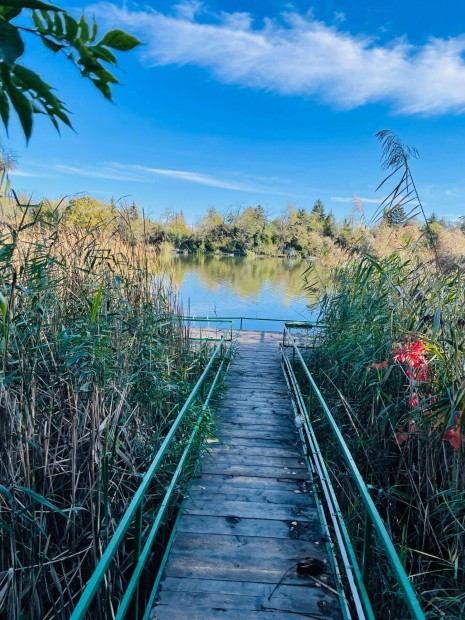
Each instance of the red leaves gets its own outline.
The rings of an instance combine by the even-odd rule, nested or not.
[[[445,432],[443,438],[444,441],[449,441],[450,445],[454,450],[458,450],[460,447],[461,438],[460,427],[460,422],[462,411],[456,411],[452,423],[452,424]]]
[[[413,392],[412,396],[410,396],[408,400],[408,405],[409,403],[410,407],[414,408],[418,407],[419,403],[419,400],[417,392]]]
[[[426,348],[426,343],[422,340],[418,340],[413,342],[409,341],[404,345],[393,349],[392,354],[395,360],[408,365],[407,375],[413,380],[426,381],[428,377],[428,361],[425,356]]]
[[[418,340],[414,341],[408,340],[406,344],[392,349],[392,353],[394,360],[407,365],[406,374],[409,380],[410,396],[408,400],[409,407],[416,408],[419,406],[419,397],[416,389],[417,383],[427,381],[428,377],[428,361],[425,356],[426,350],[426,343],[422,340]]]
[[[398,426],[395,434],[397,442],[401,446],[408,443],[411,438],[414,434],[416,429],[416,423],[413,419],[409,421],[408,433],[404,431],[402,426]]]

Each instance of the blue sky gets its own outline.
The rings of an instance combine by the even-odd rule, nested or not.
[[[271,213],[279,213],[290,202],[309,208],[318,197],[340,218],[350,213],[353,194],[361,198],[370,214],[382,198],[374,191],[382,177],[379,167],[380,148],[373,135],[380,129],[391,128],[407,143],[417,147],[422,157],[411,166],[426,209],[452,219],[465,214],[465,5],[460,1],[429,2],[321,0],[312,2],[194,1],[176,3],[162,2],[98,2],[91,5],[62,2],[58,4],[78,14],[83,9],[95,14],[102,27],[121,27],[137,35],[145,43],[139,50],[120,56],[120,87],[115,87],[114,104],[108,103],[65,62],[33,43],[24,60],[54,86],[71,111],[76,134],[63,126],[61,138],[46,119],[38,118],[28,148],[16,122],[11,125],[9,139],[0,131],[3,144],[19,154],[19,168],[12,178],[14,187],[38,198],[87,193],[103,200],[126,197],[155,217],[167,209],[182,210],[192,223],[211,206],[221,209],[261,204]]]

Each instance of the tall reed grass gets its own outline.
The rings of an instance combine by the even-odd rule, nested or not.
[[[463,433],[465,397],[465,275],[463,264],[431,256],[424,262],[424,251],[411,244],[408,259],[395,254],[379,260],[369,255],[357,256],[335,271],[332,287],[320,299],[321,314],[326,327],[309,361],[313,373],[322,387],[359,467],[368,483],[373,484],[373,496],[427,616],[431,618],[465,618],[465,482]],[[315,426],[332,463],[333,480],[359,550],[366,531],[362,509],[345,465],[338,457],[328,429],[315,412]],[[393,588],[388,568],[374,545],[369,588],[375,599],[376,617],[395,619],[408,616]]]
[[[204,348],[191,349],[187,332],[179,319],[179,306],[171,284],[161,276],[155,251],[143,243],[114,233],[111,237],[100,227],[66,227],[55,218],[52,209],[44,219],[40,207],[17,208],[15,218],[0,223],[0,614],[9,620],[67,618],[172,421],[203,368],[208,351]],[[105,590],[95,610],[96,617],[109,618],[128,577],[133,541],[129,534],[108,577]],[[187,432],[185,427],[148,495],[147,512],[154,511]],[[197,417],[194,409],[185,425],[189,426]]]

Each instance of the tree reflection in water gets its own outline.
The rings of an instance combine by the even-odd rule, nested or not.
[[[184,308],[194,315],[245,316],[309,320],[315,316],[315,311],[308,310],[308,304],[316,301],[305,293],[303,275],[310,264],[304,260],[296,259],[194,255],[170,255],[163,258],[164,266],[178,288]],[[325,270],[317,266],[321,278],[325,279]],[[249,323],[248,328],[260,327],[258,324],[252,327]]]

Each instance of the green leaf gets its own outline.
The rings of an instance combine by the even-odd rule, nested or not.
[[[89,27],[86,20],[84,15],[82,15],[79,21],[80,33],[79,37],[83,42],[87,42],[89,38]]]
[[[111,90],[107,83],[101,81],[101,80],[93,78],[90,78],[91,80],[99,91],[103,94],[105,98],[111,101],[112,101],[111,92]]]
[[[21,13],[22,9],[20,8],[9,8],[5,6],[0,6],[0,17],[1,17],[6,21],[10,21],[16,17]]]
[[[101,301],[102,294],[103,288],[103,281],[102,281],[99,287],[96,295],[93,302],[92,307],[90,322],[92,324],[94,323],[97,316]]]
[[[433,338],[438,332],[440,327],[441,321],[442,312],[441,307],[438,307],[438,308],[435,313],[433,323],[433,327],[432,332]]]
[[[32,19],[35,26],[38,31],[41,31],[43,28],[43,24],[40,17],[38,12],[36,11],[32,11]]]
[[[101,46],[93,46],[88,48],[91,53],[96,57],[103,60],[108,63],[113,65],[117,65],[117,60],[113,53],[106,48]]]
[[[79,26],[77,21],[73,17],[66,13],[65,12],[64,16],[66,35],[69,41],[74,40],[78,32]]]
[[[14,501],[14,497],[12,494],[7,488],[2,485],[0,485],[0,493],[6,496],[7,499],[10,504],[13,504],[15,500]]]
[[[62,101],[55,96],[52,91],[52,87],[42,80],[38,74],[27,68],[20,65],[15,65],[14,76],[20,80],[23,90],[28,91],[40,104],[53,123],[57,127],[55,117],[59,119],[71,128],[71,123],[66,113],[67,111]]]
[[[8,308],[8,302],[4,295],[0,292],[0,314],[2,318],[2,321],[5,321],[6,319]]]
[[[53,30],[53,22],[50,15],[49,16],[48,11],[44,10],[41,10],[41,15],[43,19],[46,23],[49,30],[51,33]]]
[[[5,84],[8,96],[9,97],[14,108],[18,115],[22,127],[27,140],[30,138],[32,130],[32,106],[30,101],[12,81],[5,82]]]
[[[96,19],[93,19],[91,32],[90,41],[92,43],[95,41],[98,33],[98,26],[95,20]]]
[[[8,22],[0,21],[0,59],[1,59],[9,63],[14,63],[24,52],[24,44],[19,33],[17,28],[9,23]]]
[[[13,7],[21,9],[21,10],[25,8],[30,9],[48,10],[55,11],[61,11],[60,7],[43,2],[39,0],[2,0],[1,4],[4,6]]]
[[[4,125],[6,129],[8,129],[9,113],[9,103],[5,93],[3,89],[0,84],[0,115],[2,119]]]
[[[70,520],[70,518],[60,509],[43,496],[39,494],[33,490],[27,487],[17,485],[16,488],[23,492],[36,502],[48,507],[55,512],[62,515],[65,519]]]
[[[62,14],[60,13],[55,13],[54,20],[54,33],[57,38],[63,37],[62,36],[64,32],[64,28],[62,18]]]
[[[49,49],[53,52],[56,53],[62,50],[65,46],[54,42],[54,41],[45,37],[41,37],[42,43]]]
[[[99,45],[104,45],[113,49],[120,51],[128,51],[133,49],[142,43],[135,37],[121,30],[115,29],[117,30],[112,30],[105,34]]]

